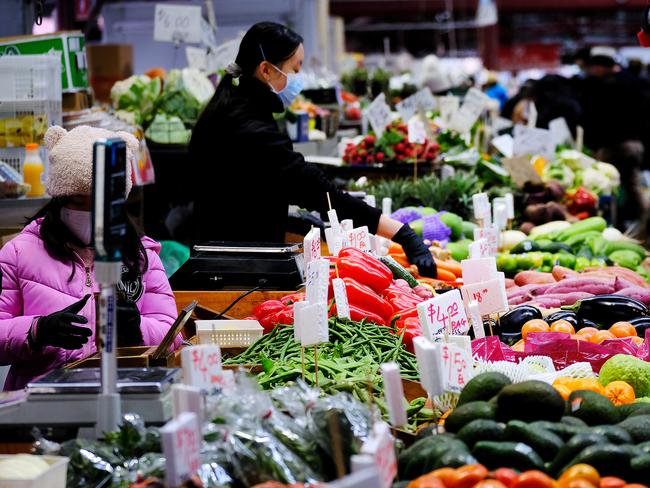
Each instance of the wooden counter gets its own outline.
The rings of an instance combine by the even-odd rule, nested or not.
[[[177,307],[179,311],[194,300],[198,301],[199,305],[210,309],[217,312],[221,312],[226,309],[229,305],[246,292],[244,291],[174,291]],[[274,299],[278,300],[284,296],[296,292],[294,291],[256,291],[240,301],[233,308],[228,311],[227,315],[237,319],[242,319],[251,315],[255,307],[259,304],[265,301]]]

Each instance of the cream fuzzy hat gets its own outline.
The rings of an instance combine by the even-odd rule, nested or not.
[[[92,189],[93,143],[99,139],[119,137],[125,141],[127,146],[127,169],[126,190],[128,195],[132,186],[131,176],[132,170],[130,162],[135,156],[139,147],[139,142],[134,136],[126,132],[113,132],[108,130],[86,126],[79,126],[69,131],[59,126],[51,126],[45,134],[45,145],[49,153],[49,168],[46,183],[46,189],[48,194],[53,197],[77,195],[91,195]]]

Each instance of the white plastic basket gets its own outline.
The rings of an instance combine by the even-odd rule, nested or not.
[[[50,468],[35,479],[27,480],[0,480],[0,488],[66,488],[66,481],[67,469],[69,458],[57,456],[46,456],[41,456],[43,460],[49,464]],[[0,455],[0,460],[11,458],[11,455]]]
[[[197,335],[200,344],[218,344],[221,348],[248,347],[263,335],[263,327],[255,320],[200,320],[196,322]]]

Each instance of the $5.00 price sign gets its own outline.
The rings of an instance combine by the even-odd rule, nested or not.
[[[458,393],[463,389],[465,385],[471,378],[472,359],[466,350],[452,343],[443,343],[441,346],[441,356],[443,364],[443,379],[445,386],[445,390]]]
[[[417,305],[418,315],[424,330],[425,335],[429,340],[433,340],[434,335],[447,333],[452,334],[465,334],[469,329],[469,325],[465,311],[462,298],[459,290],[453,290],[439,296],[421,303]]]

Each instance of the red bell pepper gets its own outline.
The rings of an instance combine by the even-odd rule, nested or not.
[[[404,310],[413,308],[424,300],[410,289],[411,288],[406,289],[394,284],[383,292],[383,297],[392,305],[394,313],[397,313]]]
[[[390,303],[382,298],[373,291],[370,287],[366,286],[351,278],[343,278],[345,285],[348,301],[351,304],[366,310],[370,310],[388,321],[393,313],[393,308]]]
[[[355,248],[346,248],[340,251],[337,263],[338,270],[340,278],[352,278],[361,283],[372,288],[376,293],[381,293],[391,284],[393,276],[391,270],[377,259]]]
[[[396,314],[391,318],[391,324],[394,323],[398,324],[400,320],[404,320],[410,318],[414,318],[412,317],[418,318],[418,312],[416,307],[414,307],[409,309],[403,310]]]
[[[289,305],[282,310],[274,314],[273,318],[275,322],[274,326],[280,324],[287,325],[294,325],[294,310],[293,305]]]
[[[303,293],[293,293],[295,294],[290,294],[283,297],[280,300],[285,306],[290,305],[297,302],[301,302],[305,300],[305,294]]]
[[[254,308],[253,313],[258,319],[262,319],[279,311],[284,309],[285,305],[281,301],[277,300],[268,300],[259,304]]]
[[[379,325],[386,326],[386,321],[381,317],[375,313],[370,312],[352,304],[349,304],[350,316],[351,320],[358,322],[364,320],[375,323]],[[333,305],[331,311],[332,316],[336,316],[337,312],[336,305]]]
[[[402,334],[402,341],[408,351],[414,352],[413,339],[422,335],[422,329],[418,318],[412,317],[402,320],[398,320],[396,324],[398,335]]]

